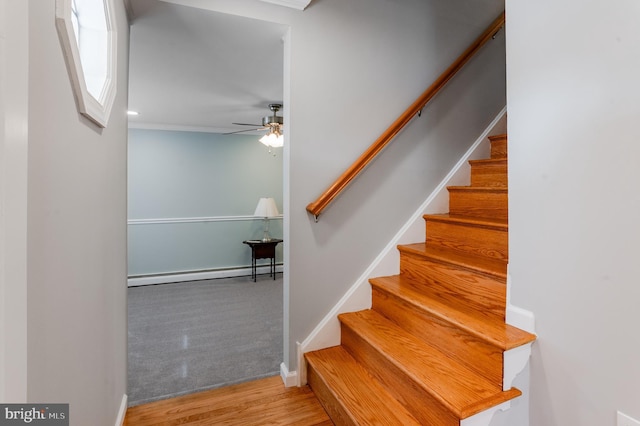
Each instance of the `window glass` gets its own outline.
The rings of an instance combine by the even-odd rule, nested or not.
[[[72,0],[71,10],[72,12],[72,16],[71,16],[74,33],[77,42],[79,39],[79,30],[78,15],[77,8],[75,0]]]
[[[85,81],[88,93],[100,102],[108,73],[108,41],[109,37],[105,12],[105,6],[103,0],[72,0],[72,20]]]

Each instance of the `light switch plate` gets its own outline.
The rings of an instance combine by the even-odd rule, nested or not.
[[[640,421],[633,419],[630,417],[618,411],[617,414],[617,426],[640,426]]]

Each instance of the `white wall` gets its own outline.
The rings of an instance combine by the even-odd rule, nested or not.
[[[28,14],[28,31],[29,36],[28,153],[27,323],[28,355],[27,399],[31,402],[69,402],[71,425],[114,425],[126,390],[126,176],[128,26],[122,2],[116,0],[118,39],[118,93],[107,129],[99,129],[77,113],[70,81],[55,27],[55,1],[30,0]]]
[[[502,108],[505,102],[504,38],[500,39],[483,52],[412,126],[404,131],[396,141],[321,217],[317,224],[304,209],[368,147],[489,24],[504,9],[502,0],[463,1],[414,0],[399,2],[380,0],[325,0],[313,2],[303,13],[251,0],[240,2],[229,0],[171,0],[172,2],[286,24],[291,28],[288,48],[290,53],[289,81],[285,81],[285,102],[289,107],[285,119],[288,127],[285,137],[285,186],[285,237],[285,291],[289,296],[285,309],[288,338],[285,343],[285,361],[290,371],[296,369],[296,341],[302,341],[349,288]]]
[[[507,79],[509,125],[510,235],[510,271],[512,278],[512,303],[535,313],[537,338],[531,361],[531,424],[535,426],[614,426],[616,409],[640,420],[640,334],[637,329],[640,322],[640,287],[636,268],[640,243],[639,211],[640,153],[640,2],[633,0],[613,0],[609,1],[547,0],[524,2],[507,0]]]

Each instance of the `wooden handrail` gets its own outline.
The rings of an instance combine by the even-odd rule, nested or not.
[[[505,22],[505,15],[503,11],[494,21],[458,58],[454,61],[404,113],[394,122],[332,185],[328,187],[318,199],[307,206],[306,210],[314,216],[316,221],[322,212],[348,185],[383,149],[404,127],[410,121],[421,111],[424,107],[468,61],[498,32]]]

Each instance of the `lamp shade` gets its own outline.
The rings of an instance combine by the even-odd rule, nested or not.
[[[279,214],[276,203],[274,198],[260,198],[254,213],[254,216],[263,217],[271,217],[278,216]]]
[[[259,139],[260,142],[269,147],[282,147],[284,144],[284,139],[282,134],[270,133],[266,135]]]

